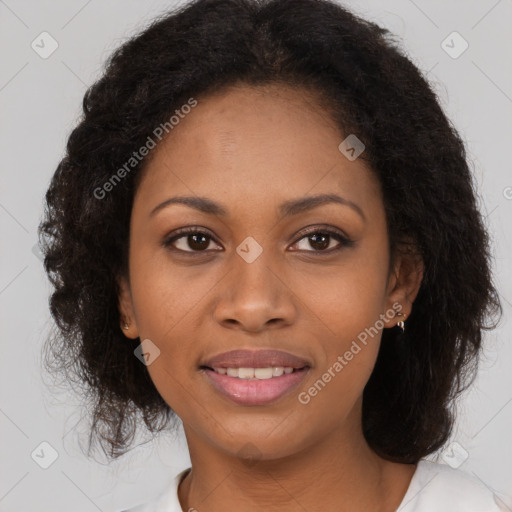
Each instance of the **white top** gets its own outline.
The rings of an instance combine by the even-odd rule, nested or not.
[[[504,495],[497,496],[477,478],[464,471],[442,464],[422,459],[418,463],[406,493],[396,512],[506,512],[510,510],[503,501]],[[187,468],[174,477],[171,485],[152,501],[121,512],[183,512],[179,502],[177,491],[179,484],[191,468]]]

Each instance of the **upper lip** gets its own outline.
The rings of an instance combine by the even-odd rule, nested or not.
[[[253,368],[278,367],[290,367],[299,369],[310,365],[307,360],[284,351],[276,350],[247,350],[241,349],[222,353],[206,359],[200,366],[204,366],[212,368],[224,367],[225,368]]]

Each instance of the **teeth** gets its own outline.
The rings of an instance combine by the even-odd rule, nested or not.
[[[271,379],[273,375],[273,369],[274,368],[271,367],[267,368],[257,368],[254,370],[254,374],[255,378],[262,379]]]
[[[227,375],[231,377],[238,377],[239,375],[239,369],[237,368],[228,368],[227,371]]]
[[[284,368],[282,367],[273,367],[272,370],[272,376],[277,377],[282,376],[284,372]]]
[[[238,378],[243,379],[247,379],[254,378],[255,374],[255,369],[253,368],[238,368]],[[234,376],[236,375],[231,375]]]
[[[277,367],[255,368],[247,368],[243,367],[239,368],[224,368],[218,367],[213,369],[214,371],[222,375],[227,375],[231,377],[236,377],[242,379],[258,379],[263,380],[281,376],[284,374],[291,374],[295,369],[291,367]]]

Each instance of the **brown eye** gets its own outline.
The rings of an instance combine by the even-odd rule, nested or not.
[[[339,232],[328,229],[319,230],[318,227],[316,230],[305,233],[294,245],[299,250],[304,250],[308,252],[322,252],[331,253],[336,251],[345,246],[351,246],[353,242]],[[302,248],[298,245],[304,240]],[[332,242],[337,241],[337,245]],[[308,249],[308,247],[312,248],[313,250]]]
[[[185,243],[182,245],[186,245],[189,248],[195,251],[197,250],[199,251],[206,250],[210,244],[210,240],[208,236],[199,232],[198,234],[191,234],[183,236],[175,240],[175,242],[181,241],[179,240],[184,239]],[[182,250],[187,250],[183,247],[176,247]]]
[[[307,237],[311,247],[317,250],[321,250],[328,249],[331,239],[331,235],[320,233],[316,233]]]
[[[163,246],[167,248],[171,248],[184,253],[204,252],[209,248],[213,238],[208,234],[195,228],[186,228],[179,231],[171,237],[163,241]]]

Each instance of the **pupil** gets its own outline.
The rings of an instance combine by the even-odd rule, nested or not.
[[[205,249],[208,247],[208,243],[207,236],[200,234],[195,234],[193,235],[189,235],[189,247],[192,249]],[[196,240],[200,238],[202,238],[202,243]],[[192,244],[190,243],[190,239],[194,240],[193,241]],[[194,246],[194,243],[198,245]]]
[[[320,244],[321,247],[315,247],[318,249],[324,249],[328,247],[328,241],[329,235],[317,234],[315,234],[310,236],[310,238],[311,239],[315,239],[321,237],[323,240],[323,242],[314,241],[312,242],[312,246],[314,246],[314,244]],[[311,240],[310,241],[311,244]]]

